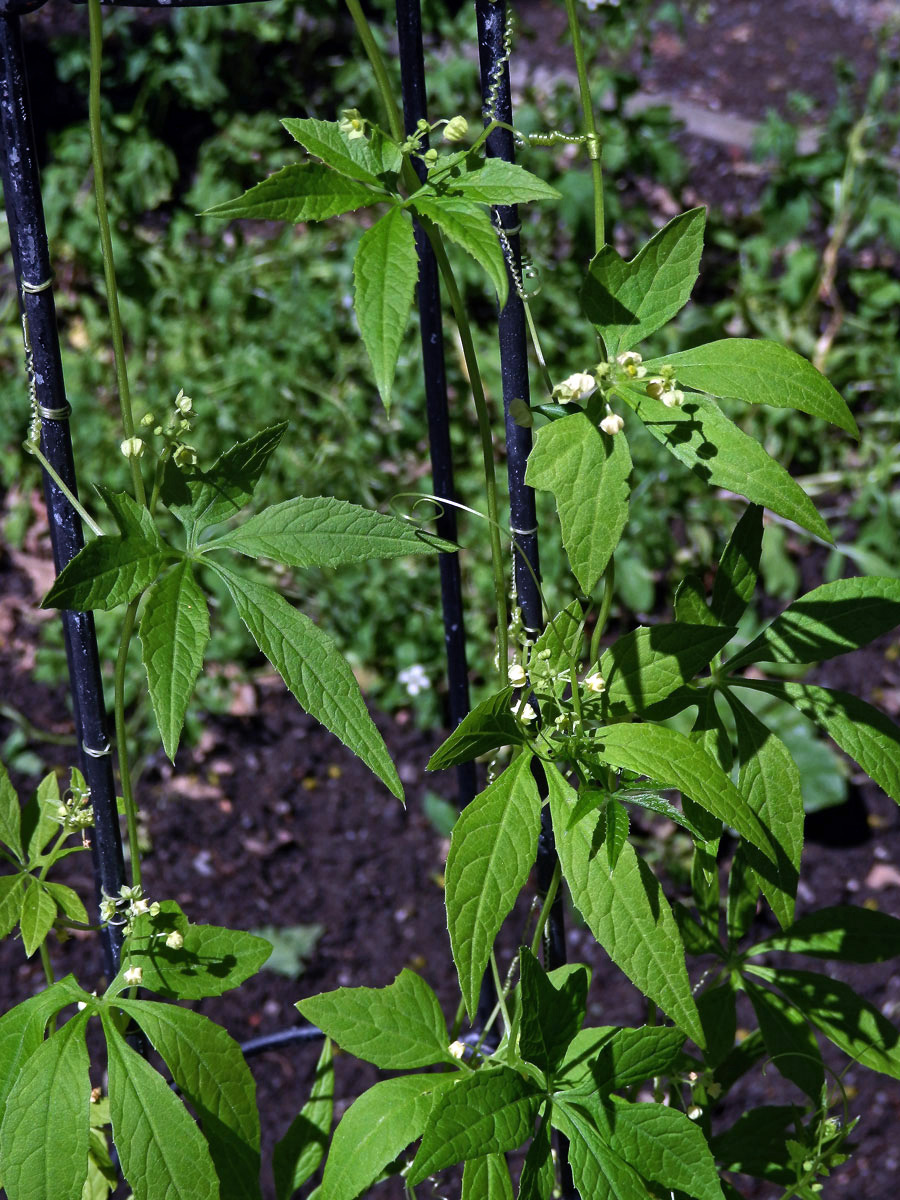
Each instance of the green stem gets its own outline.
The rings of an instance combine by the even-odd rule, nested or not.
[[[59,850],[69,835],[69,831],[62,827],[59,833],[50,852],[45,861],[38,876],[38,880],[41,882],[45,880],[50,868],[53,864]]]
[[[511,1033],[512,1026],[507,1007],[504,989],[499,976],[499,971],[495,953],[492,949],[490,957],[490,963],[493,981],[497,997],[497,1003],[499,1007],[507,1034]]]
[[[598,661],[599,655],[600,642],[606,627],[610,613],[615,583],[615,559],[611,557],[604,573],[604,592],[595,627],[592,634],[589,650],[588,660],[591,665]]]
[[[381,98],[385,108],[392,136],[396,141],[403,142],[405,137],[401,112],[395,100],[385,62],[368,22],[358,0],[346,0],[347,7],[373,69]]]
[[[51,960],[46,946],[46,942],[41,942],[39,949],[41,961],[48,986],[52,985],[55,981],[55,976]]]
[[[96,536],[102,536],[103,530],[89,514],[71,490],[62,479],[59,474],[40,449],[37,443],[29,440],[24,443],[24,448],[38,459],[42,467],[84,522]]]
[[[118,295],[105,185],[100,102],[100,86],[102,63],[102,18],[100,0],[88,0],[90,45],[89,121],[95,197],[100,237],[122,424],[126,439],[134,437],[135,431],[125,356],[123,330],[118,301]],[[129,459],[135,496],[141,505],[145,504],[145,491],[138,459],[133,456]]]
[[[561,879],[561,866],[558,858],[557,858],[550,884],[543,901],[534,935],[532,941],[531,951],[536,957],[539,952],[544,931],[551,909],[556,897]]]
[[[120,779],[125,810],[131,869],[131,886],[141,884],[141,870],[137,823],[137,811],[134,799],[128,753],[125,718],[125,701],[124,694],[127,659],[140,598],[138,597],[129,604],[125,614],[115,669],[114,694],[115,730]]]
[[[565,0],[569,29],[572,40],[587,145],[591,161],[591,169],[594,193],[595,250],[599,251],[605,243],[605,219],[602,166],[601,160],[602,144],[596,128],[576,5],[576,0]]]

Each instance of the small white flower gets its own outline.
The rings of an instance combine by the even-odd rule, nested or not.
[[[126,458],[138,458],[142,456],[144,449],[144,443],[142,439],[138,437],[133,437],[122,440],[120,448],[122,453]]]
[[[600,672],[595,672],[585,678],[584,684],[587,690],[595,694],[602,694],[606,689],[606,684],[604,678]]]
[[[449,1045],[449,1053],[456,1059],[462,1059],[466,1051],[466,1046],[462,1041],[456,1040]]]
[[[149,912],[150,905],[148,901],[144,899],[140,899],[133,902],[131,906],[131,914],[135,917]]]
[[[521,687],[526,681],[526,673],[523,667],[518,664],[514,664],[509,667],[508,674],[509,683],[516,687]]]
[[[465,117],[458,115],[448,121],[444,129],[443,134],[444,139],[451,143],[459,143],[464,139],[468,131],[468,123]]]
[[[137,986],[142,982],[143,974],[141,966],[127,968],[124,974],[124,981],[130,986]]]
[[[537,715],[534,709],[531,705],[526,703],[520,711],[516,708],[513,708],[513,713],[518,716],[521,721],[527,723],[534,721]]]
[[[198,457],[196,451],[191,447],[185,444],[181,444],[177,449],[174,454],[175,463],[180,467],[188,467],[196,464]]]
[[[181,389],[175,399],[175,408],[180,414],[185,415],[192,411],[193,404],[192,399],[184,394],[184,390]]]
[[[182,948],[184,943],[184,939],[182,934],[176,930],[170,933],[165,940],[165,943],[167,947],[174,950],[178,950]]]
[[[341,119],[338,125],[339,130],[347,136],[349,140],[353,140],[365,137],[365,121],[357,108],[342,110]]]
[[[593,375],[584,372],[573,374],[553,388],[552,396],[559,404],[565,404],[586,398],[596,390],[596,380]]]
[[[668,389],[663,391],[659,397],[662,404],[668,408],[681,407],[685,401],[684,392],[679,389]]]
[[[624,427],[624,419],[618,414],[610,413],[600,421],[599,426],[602,431],[608,435],[613,436],[621,431]]]
[[[430,681],[424,667],[417,663],[398,672],[397,681],[404,685],[409,696],[413,697],[430,688]]]
[[[616,361],[626,374],[633,378],[643,378],[647,373],[647,369],[641,365],[642,361],[642,356],[638,353],[634,351],[627,351],[617,356]]]
[[[702,1108],[697,1105],[692,1105],[687,1111],[687,1116],[692,1120],[697,1121],[702,1115]]]

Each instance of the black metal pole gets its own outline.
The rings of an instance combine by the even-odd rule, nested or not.
[[[510,297],[497,318],[507,446],[507,466],[510,500],[510,526],[517,543],[514,552],[514,586],[525,629],[535,637],[544,625],[538,581],[540,577],[537,522],[534,491],[525,482],[525,472],[532,441],[531,429],[516,424],[509,413],[512,400],[530,401],[526,320],[523,302],[516,285],[521,278],[520,227],[517,205],[494,207],[494,221],[504,233]],[[484,124],[496,119],[512,125],[512,107],[506,44],[507,0],[475,0],[479,46]],[[548,806],[543,806],[535,877],[539,894],[546,895],[558,863]],[[551,908],[545,936],[545,963],[548,970],[566,963],[564,916],[561,888]],[[514,136],[508,129],[494,129],[487,141],[487,155],[512,163],[515,158]],[[557,1138],[563,1194],[566,1198],[576,1196],[564,1138]],[[534,773],[545,795],[546,783],[539,765]]]
[[[418,299],[431,464],[435,496],[455,500],[438,269],[432,247],[418,222],[414,223],[419,266]],[[458,554],[441,554],[440,559],[441,598],[447,660],[450,722],[454,727],[470,712],[469,687],[459,559]],[[400,56],[404,121],[407,136],[415,132],[419,119],[427,119],[427,100],[419,0],[396,0],[396,14]],[[470,762],[457,767],[458,805],[460,809],[476,795],[475,764]],[[448,505],[437,519],[437,535],[455,542],[457,535],[456,511]],[[421,179],[425,177],[425,165],[420,159],[413,162]],[[422,143],[423,152],[428,146],[427,136]]]
[[[63,381],[50,264],[33,133],[19,18],[9,3],[0,13],[0,167],[23,325],[28,387],[41,422],[41,451],[69,489],[77,493],[69,425],[69,408]],[[118,895],[124,879],[124,866],[99,661],[92,614],[64,611],[62,618],[81,768],[90,789],[94,815],[92,850],[97,894]],[[55,565],[58,573],[84,545],[80,518],[53,479],[44,471],[43,482]],[[121,933],[109,926],[102,935],[106,970],[111,978],[118,970]],[[39,6],[24,0],[18,12]]]

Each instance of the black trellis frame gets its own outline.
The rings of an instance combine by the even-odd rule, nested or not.
[[[75,496],[77,490],[69,422],[70,406],[65,394],[48,249],[19,17],[39,9],[46,0],[0,0],[0,165],[23,330],[27,376],[32,403],[41,420],[41,449],[52,470]],[[515,205],[494,208],[494,217],[508,248],[509,299],[498,320],[512,530],[516,539],[513,567],[515,591],[526,629],[536,635],[542,626],[536,513],[533,490],[523,481],[532,433],[511,420],[510,402],[530,398],[524,309],[516,282],[521,278],[518,213]],[[62,618],[81,768],[91,791],[95,820],[92,850],[97,896],[117,895],[124,881],[124,864],[98,652],[92,614],[65,611]],[[439,498],[455,499],[437,266],[426,236],[416,228],[420,268],[418,298],[434,491]],[[505,39],[507,14],[505,0],[475,0],[485,116],[511,123],[512,114]],[[456,725],[469,709],[467,662],[458,556],[442,554],[440,565],[451,722]],[[397,22],[403,77],[404,121],[409,134],[427,111],[420,0],[397,0]],[[51,474],[44,470],[43,484],[57,574],[84,545],[81,519]],[[548,968],[566,961],[562,903],[558,895],[549,918],[545,954]],[[251,3],[257,0],[99,0],[103,7],[183,8]],[[539,891],[546,893],[557,862],[551,829],[544,820],[539,843],[537,873]],[[247,1054],[320,1036],[314,1027],[303,1026],[245,1043]],[[103,933],[104,965],[111,977],[118,969],[122,933],[111,925]],[[508,130],[496,129],[487,141],[487,154],[514,162],[514,138]],[[460,806],[476,794],[474,765],[466,764],[457,773]],[[448,505],[437,519],[439,536],[456,540],[456,514]],[[564,1196],[574,1195],[563,1147]]]

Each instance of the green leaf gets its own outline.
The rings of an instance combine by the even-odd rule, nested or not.
[[[770,834],[774,845],[778,847],[778,870],[774,879],[768,871],[758,873],[759,885],[783,928],[787,927],[793,919],[803,845],[804,811],[800,772],[785,744],[731,694],[727,694],[736,722],[740,768],[737,787]],[[754,864],[754,855],[749,853],[750,864]]]
[[[10,1093],[0,1132],[0,1174],[8,1200],[80,1200],[87,1169],[89,1137],[89,1110],[91,1086],[88,1055],[84,1035],[87,1018],[81,1014],[69,1021],[51,1037],[41,1043],[26,1060]]]
[[[705,989],[696,996],[698,1009],[707,1039],[705,1062],[707,1069],[719,1066],[734,1049],[737,1031],[736,992],[730,979],[720,985]]]
[[[527,669],[532,685],[537,688],[544,686],[545,681],[552,681],[556,675],[569,670],[572,663],[578,665],[581,655],[584,637],[583,613],[580,601],[576,600],[550,620],[530,648]]]
[[[321,1029],[345,1051],[385,1069],[411,1069],[441,1062],[452,1062],[445,1020],[436,996],[425,980],[405,967],[389,986],[381,988],[341,988],[299,1001],[296,1006],[303,1016]]]
[[[663,699],[695,677],[734,635],[735,629],[706,624],[688,625],[677,623],[638,628],[617,639],[602,655],[599,661],[599,670],[607,684],[603,699],[612,714],[640,712]]]
[[[176,1084],[199,1118],[220,1183],[222,1200],[260,1200],[260,1132],[255,1083],[238,1045],[224,1030],[202,1015],[182,1007],[153,1001],[119,1000],[116,1005],[136,1020],[168,1067]]]
[[[702,1130],[681,1111],[661,1104],[651,1103],[630,1103],[616,1098],[608,1114],[609,1146],[625,1161],[640,1164],[639,1171],[644,1178],[665,1188],[680,1191],[699,1200],[723,1200],[715,1163]]]
[[[679,385],[720,398],[733,398],[749,403],[794,409],[825,420],[858,437],[857,426],[846,404],[828,380],[805,358],[776,342],[758,339],[731,338],[719,340],[644,363],[649,375],[657,374],[664,364],[672,365]]]
[[[628,519],[632,462],[625,437],[603,434],[584,413],[575,413],[548,424],[538,431],[526,468],[526,481],[530,486],[553,493],[559,514],[563,542],[573,573],[584,592],[589,594],[606,568]]]
[[[636,345],[675,316],[688,301],[698,276],[706,216],[705,208],[696,208],[674,218],[645,244],[632,260],[626,262],[611,245],[604,245],[591,261],[581,295],[582,306],[588,319],[598,328],[610,359]]]
[[[627,840],[630,828],[630,819],[627,811],[615,797],[610,797],[603,808],[603,844],[606,851],[608,865],[611,873],[614,871],[623,847]],[[599,835],[599,824],[597,831]]]
[[[345,1113],[333,1136],[319,1191],[323,1200],[356,1200],[407,1147],[421,1135],[433,1105],[441,1102],[453,1076],[429,1074],[402,1076],[381,1081],[360,1096]]]
[[[715,625],[717,622],[707,603],[705,589],[703,583],[697,576],[689,574],[682,579],[677,588],[674,600],[675,621],[684,625]]]
[[[684,962],[684,952],[671,909],[654,874],[627,842],[612,873],[595,852],[593,827],[589,818],[568,829],[568,817],[576,795],[554,768],[546,769],[551,811],[558,854],[574,903],[599,943],[632,981],[702,1048],[705,1041]]]
[[[752,597],[756,584],[761,552],[763,531],[763,508],[756,504],[751,504],[744,513],[735,528],[720,559],[714,585],[710,606],[712,614],[723,624],[733,626],[737,625]]]
[[[508,687],[477,704],[431,757],[426,769],[430,771],[444,769],[470,760],[501,746],[524,744],[526,738],[521,727],[512,714],[510,707],[514,688]]]
[[[535,1121],[543,1096],[535,1083],[504,1066],[486,1068],[458,1079],[454,1086],[443,1093],[432,1111],[422,1137],[422,1142],[407,1176],[408,1184],[413,1187],[435,1172],[472,1156],[480,1157],[487,1153],[504,1153],[518,1148],[532,1135]]]
[[[461,196],[470,201],[491,205],[510,205],[545,199],[560,199],[561,193],[540,178],[516,164],[505,162],[498,158],[487,158],[476,168],[441,180],[435,185],[441,193]]]
[[[817,1105],[820,1101],[825,1079],[821,1055],[816,1038],[803,1016],[793,1005],[776,993],[745,979],[744,988],[752,1004],[768,1053],[775,1066],[784,1077],[792,1081]]]
[[[527,879],[536,857],[541,801],[531,770],[532,754],[524,752],[463,810],[453,830],[445,871],[445,896],[451,945],[463,995],[470,1017],[476,1013],[480,984],[497,934]]]
[[[804,916],[788,928],[753,947],[747,954],[754,955],[775,951],[785,951],[816,957],[856,963],[884,962],[900,955],[900,920],[885,913],[856,906],[836,906],[822,909]]]
[[[327,1037],[317,1064],[309,1100],[294,1119],[285,1135],[275,1146],[273,1156],[273,1170],[277,1200],[289,1200],[294,1194],[314,1173],[324,1157],[327,1148],[333,1115],[334,1090],[333,1045]]]
[[[163,548],[161,543],[130,537],[101,536],[88,544],[63,568],[53,586],[40,604],[42,608],[56,608],[83,611],[95,610],[108,611],[139,596],[157,577],[167,558],[177,557],[176,552]]]
[[[150,587],[145,599],[139,625],[143,661],[147,676],[149,693],[164,749],[170,760],[174,761],[183,726],[185,714],[201,669],[205,650],[209,640],[209,615],[205,596],[195,581],[191,561],[183,560]]]
[[[272,664],[303,708],[334,734],[378,776],[396,797],[403,799],[403,788],[383,740],[368,712],[358,684],[349,665],[336,648],[331,638],[275,591],[215,563],[214,568],[224,580],[241,617],[260,649]]]
[[[205,210],[203,216],[231,219],[240,218],[295,223],[320,220],[367,207],[387,197],[377,194],[365,185],[318,164],[290,164],[246,191],[240,196]]]
[[[554,1160],[551,1153],[550,1130],[549,1119],[544,1115],[533,1138],[525,1159],[520,1176],[517,1200],[551,1200],[556,1182],[556,1172]]]
[[[57,906],[42,884],[30,876],[26,883],[20,917],[20,928],[26,956],[30,958],[46,938],[53,926],[57,913]]]
[[[774,987],[802,1012],[806,1019],[849,1056],[864,1066],[900,1080],[900,1031],[872,1005],[857,994],[845,983],[814,972],[792,971],[784,968],[774,969],[747,964],[745,970],[762,979]]]
[[[554,986],[538,961],[528,947],[522,946],[520,953],[522,1011],[519,1050],[524,1058],[537,1066],[549,1076],[556,1068],[565,1055],[567,1047],[580,1028],[585,1016],[588,979],[586,968],[569,975],[561,987]]]
[[[900,624],[900,579],[863,576],[826,583],[796,600],[732,660],[724,665],[730,671],[752,662],[814,663],[822,661],[863,646]]]
[[[287,427],[287,422],[279,422],[260,431],[248,439],[239,442],[223,452],[208,471],[183,472],[176,467],[172,459],[168,459],[162,492],[163,501],[194,538],[205,528],[221,523],[234,516],[248,503],[271,456],[279,444]]]
[[[726,1169],[787,1184],[795,1180],[794,1172],[785,1172],[786,1142],[802,1116],[802,1112],[796,1105],[760,1106],[745,1113],[728,1129],[711,1140],[711,1150]]]
[[[19,862],[24,864],[25,860],[20,831],[21,827],[21,806],[16,792],[12,785],[5,766],[0,762],[0,841],[10,849]]]
[[[462,1184],[461,1200],[513,1200],[513,1195],[509,1172],[505,1159],[502,1155],[487,1155],[480,1157],[467,1159],[464,1166]]]
[[[456,551],[457,547],[400,518],[379,513],[348,502],[328,497],[298,497],[267,508],[216,540],[204,544],[203,550],[228,548],[251,557],[265,557],[293,567],[329,567],[372,559]]]
[[[598,1128],[598,1124],[608,1130],[608,1120],[604,1119],[599,1101],[585,1096],[562,1095],[556,1097],[551,1113],[552,1122],[569,1140],[569,1162],[580,1197],[588,1197],[592,1200],[647,1200],[647,1188],[637,1170],[615,1152]]]
[[[116,1028],[109,1011],[102,1011],[107,1048],[110,1110],[114,1139],[125,1178],[133,1192],[136,1200],[217,1200],[220,1194],[218,1181],[207,1144],[199,1129],[163,1078],[143,1058],[130,1048]]]
[[[357,142],[363,143],[367,140],[363,138],[350,142],[342,136],[337,122],[328,122],[315,119],[304,119],[286,118],[280,122],[290,135],[311,155],[321,160],[324,164],[340,174],[356,180],[376,184],[380,183],[377,172],[365,162],[366,155],[353,148]]]
[[[5,938],[19,921],[22,908],[25,874],[0,876],[0,938]]]
[[[68,1005],[89,998],[76,983],[73,976],[69,975],[5,1012],[0,1018],[0,1112],[7,1111],[9,1094],[25,1062],[42,1045],[45,1028],[50,1017]]]
[[[760,443],[743,432],[725,416],[712,400],[700,394],[690,394],[681,408],[670,408],[633,386],[619,385],[615,390],[639,416],[650,434],[708,485],[732,491],[794,522],[830,543],[832,538],[824,521],[805,492],[781,464],[769,456]]]
[[[70,887],[57,883],[46,881],[42,885],[56,905],[59,911],[71,920],[88,924],[88,915],[84,905],[77,893]]]
[[[740,679],[733,681],[745,687],[755,683],[756,688],[790,702],[805,716],[823,729],[887,794],[900,804],[900,728],[879,710],[850,694],[810,685],[784,681],[753,681]]]
[[[408,321],[418,275],[418,266],[413,229],[408,213],[395,207],[377,221],[360,239],[354,263],[355,306],[361,335],[372,364],[376,384],[386,409],[390,408],[394,375],[401,345]]]
[[[612,766],[648,775],[657,782],[680,790],[707,811],[729,825],[760,850],[775,864],[779,862],[768,831],[721,768],[701,746],[676,730],[650,724],[622,724],[604,726],[594,732],[596,753]]]
[[[503,251],[495,228],[485,210],[468,198],[461,199],[445,196],[430,198],[418,195],[411,200],[416,213],[434,223],[443,234],[469,254],[488,275],[496,292],[500,309],[504,309],[508,296],[508,276]]]
[[[663,1026],[646,1026],[638,1028],[599,1027],[584,1029],[577,1033],[569,1045],[564,1058],[554,1077],[555,1087],[569,1091],[596,1091],[602,1095],[639,1084],[655,1076],[668,1072],[680,1055],[686,1037],[680,1029]]]
[[[125,988],[124,971],[130,967],[139,966],[143,971],[142,986],[169,999],[195,999],[218,995],[238,986],[257,972],[269,956],[272,947],[263,939],[239,930],[209,925],[191,925],[175,901],[162,901],[157,917],[146,913],[138,917],[124,947],[120,972],[109,988],[108,995],[116,995]],[[165,943],[171,932],[181,933],[184,944],[176,950]]]
[[[26,852],[32,868],[42,865],[39,857],[51,840],[57,836],[60,830],[58,811],[61,801],[59,780],[55,772],[50,772],[41,780],[34,795],[22,811],[22,840],[27,842]]]

